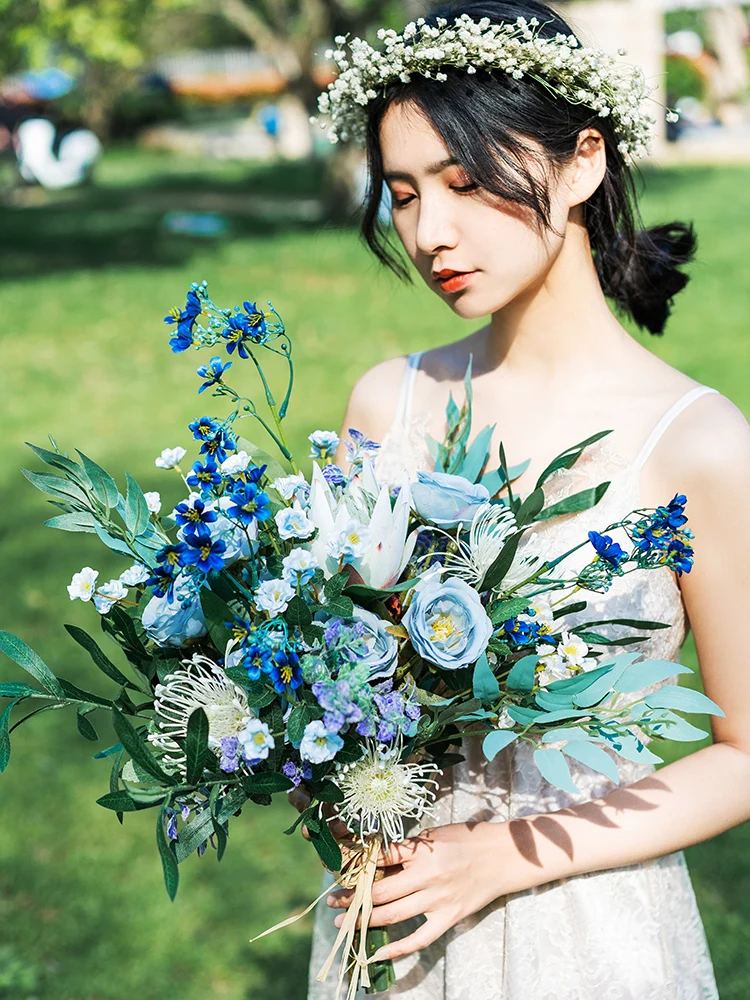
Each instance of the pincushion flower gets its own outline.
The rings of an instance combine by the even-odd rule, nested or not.
[[[408,763],[400,759],[403,747],[400,736],[391,746],[367,739],[365,755],[355,763],[337,764],[333,780],[344,795],[344,802],[335,804],[334,810],[348,828],[358,830],[362,840],[378,833],[382,835],[384,844],[405,840],[405,819],[418,820],[433,813],[432,807],[438,785],[432,776],[443,772],[434,763]]]
[[[218,758],[222,756],[222,739],[234,737],[238,739],[255,716],[248,704],[244,690],[233,683],[215,663],[207,657],[196,654],[191,659],[183,661],[182,667],[166,675],[163,683],[156,686],[154,706],[157,731],[149,734],[146,738],[163,752],[165,765],[183,771],[187,758],[175,739],[186,737],[189,717],[199,707],[205,711],[209,725],[208,745]]]
[[[488,502],[482,502],[474,511],[467,537],[460,531],[456,537],[457,552],[450,551],[445,554],[444,563],[447,572],[475,587],[480,586],[488,570],[493,564],[509,537],[517,529],[514,514],[503,504]]]
[[[84,567],[81,571],[73,575],[71,582],[67,587],[68,592],[71,600],[79,599],[85,601],[90,601],[94,593],[95,587],[99,572],[89,567]]]
[[[311,763],[321,763],[333,759],[344,743],[343,739],[335,733],[329,732],[321,720],[312,720],[305,728],[303,737],[299,748],[300,756]]]
[[[177,468],[179,464],[186,454],[186,450],[179,446],[175,448],[165,448],[155,460],[155,465],[160,468],[167,470]]]
[[[460,476],[437,472],[420,472],[418,474],[418,482],[412,485],[412,495],[413,505],[418,514],[428,522],[447,529],[462,525],[465,529],[469,529],[479,508],[486,504],[490,496],[487,488],[479,484],[474,484]]]
[[[492,624],[476,591],[459,578],[442,581],[436,576],[431,576],[418,584],[412,592],[411,603],[401,622],[408,632],[413,647],[423,658],[445,669],[457,669],[474,663],[486,649],[493,630]]]

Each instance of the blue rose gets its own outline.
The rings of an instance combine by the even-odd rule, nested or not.
[[[433,577],[416,586],[408,609],[401,622],[407,630],[413,647],[424,659],[445,669],[456,669],[473,664],[487,648],[493,627],[476,590],[460,579],[449,579],[443,582]]]
[[[395,638],[386,631],[387,622],[380,618],[375,614],[355,605],[354,610],[354,618],[362,623],[364,630],[364,637],[368,650],[367,656],[361,661],[369,665],[369,681],[390,677],[395,671],[398,657],[398,645]]]
[[[418,482],[412,485],[411,490],[413,505],[418,514],[428,521],[444,528],[450,528],[460,524],[465,528],[470,527],[477,509],[489,500],[490,494],[486,487],[480,484],[473,484],[464,477],[434,472],[418,472]]]
[[[174,599],[170,604],[166,596],[160,597],[156,596],[151,599],[143,611],[142,624],[147,634],[160,646],[183,647],[188,640],[199,638],[207,633],[206,624],[198,594],[189,583],[181,584],[177,581]]]

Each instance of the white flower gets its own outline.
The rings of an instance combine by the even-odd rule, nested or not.
[[[315,459],[322,459],[326,460],[334,456],[339,444],[339,437],[334,431],[316,430],[308,436],[311,446],[309,457]]]
[[[333,759],[335,755],[343,745],[343,739],[336,734],[327,731],[324,724],[321,720],[312,720],[305,728],[299,750],[301,758],[312,763],[321,763]]]
[[[89,567],[84,567],[81,571],[73,575],[71,583],[67,588],[71,600],[80,599],[84,601],[88,601],[92,598],[99,572]]]
[[[328,555],[339,561],[343,559],[346,563],[350,563],[361,557],[368,551],[370,544],[370,532],[368,526],[355,519],[350,518],[344,527],[329,539],[326,546]]]
[[[557,648],[558,654],[563,657],[567,665],[573,667],[581,667],[588,651],[588,645],[565,630],[561,635]]]
[[[511,729],[516,723],[515,721],[509,713],[507,707],[504,705],[495,723],[496,728],[505,729]]]
[[[247,722],[246,726],[237,736],[238,742],[242,746],[244,759],[250,762],[267,759],[270,749],[275,748],[275,740],[267,725],[259,719],[255,718]]]
[[[245,471],[252,463],[252,457],[244,450],[226,458],[220,465],[220,471],[225,476],[234,476]]]
[[[297,493],[307,493],[308,485],[303,475],[291,475],[284,477],[279,477],[273,480],[272,485],[275,490],[287,501],[291,500]]]
[[[93,598],[95,607],[100,614],[106,614],[117,601],[127,597],[127,588],[121,583],[119,579],[113,579],[98,587]]]
[[[315,525],[306,515],[297,500],[291,507],[283,508],[276,513],[274,518],[281,538],[285,540],[295,538],[302,539],[309,538],[315,530]]]
[[[344,801],[334,806],[335,812],[349,828],[358,828],[362,840],[376,833],[381,833],[385,843],[405,840],[404,820],[409,818],[418,820],[425,815],[433,815],[432,806],[438,784],[431,775],[442,773],[435,763],[406,763],[400,759],[403,741],[401,737],[391,746],[367,739],[365,755],[356,762],[337,765],[333,779],[344,795]]]
[[[177,467],[186,454],[186,450],[179,446],[175,448],[167,448],[162,451],[159,457],[156,458],[155,465],[160,468],[167,470]]]
[[[119,581],[127,587],[131,587],[145,583],[151,574],[149,569],[141,564],[135,563],[129,569],[124,571],[119,577]]]
[[[508,538],[516,529],[516,522],[513,513],[502,504],[488,502],[478,507],[472,521],[467,540],[458,535],[458,552],[446,554],[445,566],[448,573],[475,587],[480,585],[486,573],[499,554]]]
[[[205,711],[209,724],[208,745],[218,758],[222,756],[221,739],[228,737],[238,738],[255,715],[249,707],[245,691],[233,683],[216,664],[206,657],[195,654],[192,659],[183,661],[183,667],[167,675],[163,683],[156,685],[154,707],[158,732],[147,735],[147,740],[159,748],[165,755],[164,764],[184,770],[186,756],[175,740],[186,736],[189,717],[199,707]]]
[[[157,491],[144,492],[144,497],[146,500],[149,512],[156,515],[160,512],[162,503],[160,495]]]
[[[551,628],[554,622],[553,610],[549,600],[545,595],[537,595],[529,600],[528,605],[528,614],[522,614],[518,616],[521,621],[533,623]]]
[[[255,604],[259,610],[266,611],[271,615],[283,614],[295,592],[289,583],[283,579],[272,579],[261,583],[255,592]]]
[[[310,551],[301,547],[296,547],[282,560],[283,572],[283,577],[293,588],[298,584],[304,584],[310,580],[318,566],[317,562]]]

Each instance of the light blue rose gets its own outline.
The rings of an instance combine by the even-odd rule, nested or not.
[[[433,576],[414,587],[412,600],[401,622],[408,631],[413,648],[425,659],[445,669],[456,669],[473,664],[486,649],[493,630],[492,624],[480,600],[479,594],[462,579],[449,579],[443,582]]]
[[[386,631],[386,622],[375,614],[355,605],[353,616],[363,624],[365,632],[364,638],[368,648],[368,655],[361,661],[369,666],[369,680],[389,678],[394,672],[396,667],[398,655],[398,645],[396,639]]]
[[[490,494],[486,487],[480,484],[473,484],[464,477],[435,472],[418,472],[418,482],[412,485],[411,492],[413,505],[418,514],[426,520],[443,528],[450,528],[460,524],[465,528],[470,527],[477,509],[489,500]]]
[[[205,619],[198,595],[192,586],[176,584],[175,597],[171,604],[166,597],[153,597],[145,607],[142,617],[142,624],[147,634],[160,646],[183,647],[188,640],[200,638],[207,632]]]

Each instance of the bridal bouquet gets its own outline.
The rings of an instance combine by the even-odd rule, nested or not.
[[[185,497],[170,513],[162,512],[160,496],[125,476],[125,491],[90,457],[69,458],[56,447],[31,449],[52,472],[24,471],[59,511],[46,524],[63,530],[94,533],[125,560],[120,576],[103,582],[90,566],[73,575],[69,595],[94,604],[106,643],[69,624],[67,630],[114,686],[114,695],[85,691],[57,675],[19,637],[0,632],[0,648],[38,683],[0,683],[7,705],[0,718],[0,771],[9,763],[11,730],[38,713],[71,705],[82,737],[95,743],[94,711],[107,711],[119,741],[93,756],[113,759],[108,790],[97,802],[117,814],[155,807],[157,843],[169,897],[177,893],[180,862],[210,845],[222,860],[232,818],[298,785],[310,795],[310,804],[287,833],[303,822],[324,864],[358,894],[319,978],[326,976],[342,945],[339,990],[349,970],[349,997],[360,983],[374,993],[392,983],[392,968],[367,962],[386,932],[367,928],[377,856],[382,843],[404,838],[408,825],[430,816],[439,772],[462,759],[456,748],[464,735],[479,735],[488,760],[515,741],[533,742],[535,764],[547,782],[576,791],[566,757],[618,781],[615,756],[648,762],[659,759],[645,743],[659,739],[694,740],[703,734],[674,711],[724,713],[698,692],[669,684],[642,697],[641,690],[688,669],[672,662],[646,660],[636,651],[609,656],[608,647],[638,643],[661,622],[581,620],[586,592],[604,592],[623,574],[664,568],[689,573],[693,557],[683,495],[590,533],[573,550],[532,556],[523,542],[536,523],[596,506],[608,482],[548,505],[544,484],[557,470],[570,468],[605,431],[563,452],[543,471],[529,497],[516,496],[512,484],[526,466],[508,468],[501,446],[498,469],[488,468],[491,427],[471,438],[471,382],[467,371],[465,404],[448,403],[445,441],[430,441],[436,470],[397,484],[379,483],[373,462],[379,445],[351,429],[346,470],[334,463],[338,435],[320,429],[310,434],[312,473],[306,478],[295,463],[283,430],[293,384],[292,342],[273,306],[266,313],[250,301],[229,310],[215,306],[204,283],[191,285],[185,306],[166,317],[175,354],[194,346],[219,351],[198,369],[199,389],[228,404],[228,415],[198,417],[189,425],[195,453],[186,465],[184,447],[165,448],[155,465],[184,479]],[[254,368],[262,386],[265,410],[228,383],[232,365]],[[238,435],[241,419],[259,424],[279,451],[279,461]],[[278,403],[262,360],[272,354],[286,371],[283,396]],[[342,851],[327,822],[338,815],[353,835]],[[591,556],[581,570],[565,570],[571,553],[585,547]],[[11,711],[30,702],[40,705],[10,726]],[[113,662],[114,643],[120,647],[120,666]]]

